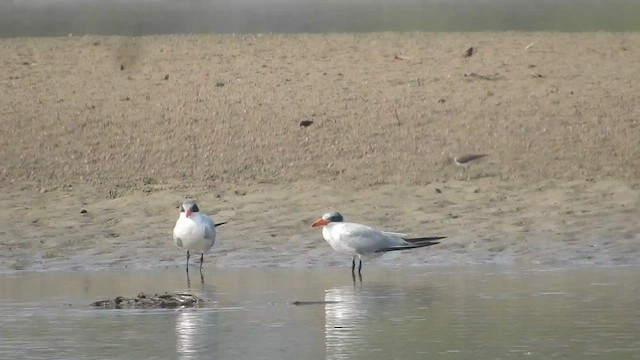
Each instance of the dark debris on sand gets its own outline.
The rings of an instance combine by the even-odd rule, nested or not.
[[[143,293],[138,294],[136,297],[130,298],[119,296],[113,299],[95,301],[91,305],[95,307],[106,309],[148,308],[167,308],[171,309],[178,308],[191,308],[198,307],[198,305],[205,301],[194,295],[186,293],[166,293],[162,294],[147,295]]]

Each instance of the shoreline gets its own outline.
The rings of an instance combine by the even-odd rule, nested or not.
[[[359,190],[333,188],[327,185],[301,183],[277,186],[267,185],[221,190],[205,186],[185,188],[154,186],[114,198],[96,198],[94,187],[84,186],[41,193],[37,187],[2,194],[0,204],[6,212],[0,237],[0,270],[83,270],[152,269],[182,267],[186,254],[174,246],[170,233],[177,218],[177,207],[184,198],[197,198],[202,211],[213,216],[215,221],[229,221],[219,229],[216,245],[205,257],[205,266],[212,268],[260,267],[339,267],[348,265],[349,259],[334,252],[316,229],[309,228],[310,222],[328,210],[340,210],[348,220],[418,236],[448,236],[440,244],[423,251],[416,250],[386,255],[379,259],[365,262],[365,266],[381,266],[388,267],[494,265],[543,267],[640,265],[640,225],[636,220],[640,189],[629,187],[617,180],[559,182],[550,181],[533,185],[498,182],[484,179],[472,184],[462,181],[403,187],[382,185]],[[16,198],[23,202],[21,206],[12,208]]]

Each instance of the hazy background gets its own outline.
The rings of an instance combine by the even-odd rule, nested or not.
[[[0,0],[0,37],[27,36],[56,36],[74,34],[128,35],[198,33],[223,33],[362,32],[385,31],[506,31],[510,30],[529,31],[640,31],[640,0],[558,0],[548,1],[526,0],[186,0],[102,0]]]

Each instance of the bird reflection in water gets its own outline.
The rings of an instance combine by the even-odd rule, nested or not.
[[[367,283],[363,286],[346,286],[331,288],[325,291],[325,350],[327,359],[347,359],[363,357],[364,353],[379,354],[390,347],[397,347],[408,339],[413,339],[410,333],[404,334],[400,331],[389,332],[380,337],[380,329],[387,328],[403,329],[398,324],[397,319],[403,318],[412,319],[423,319],[427,317],[434,291],[430,286],[423,284],[415,287],[397,284]]]
[[[325,291],[325,335],[326,359],[347,359],[351,358],[355,355],[363,340],[362,333],[362,320],[366,317],[367,309],[366,307],[361,306],[361,294],[353,287],[349,286],[329,289]]]
[[[218,310],[214,308],[196,308],[192,309],[182,309],[177,311],[175,323],[176,345],[176,359],[204,359],[215,358],[216,350],[218,344],[219,338],[216,333],[218,328],[219,314]],[[201,297],[206,300],[208,304],[214,303],[213,297],[215,292],[211,291],[206,291],[204,290],[196,295]]]

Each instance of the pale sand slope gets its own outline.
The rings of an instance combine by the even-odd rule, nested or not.
[[[283,265],[348,265],[348,259],[333,254],[316,229],[307,229],[310,222],[327,210],[338,209],[351,220],[417,235],[449,235],[444,244],[379,260],[399,264],[533,263],[554,264],[639,264],[640,86],[640,33],[561,33],[384,34],[358,35],[309,35],[94,37],[0,39],[0,165],[0,269],[156,267],[183,263],[184,255],[173,247],[170,235],[181,199],[197,197],[203,209],[230,223],[219,229],[221,244],[213,256],[218,266]],[[455,181],[458,171],[448,158],[464,152],[486,152],[490,158],[472,170],[470,181]],[[470,45],[477,49],[471,58],[461,56]],[[315,121],[310,127],[300,127],[301,120]]]

